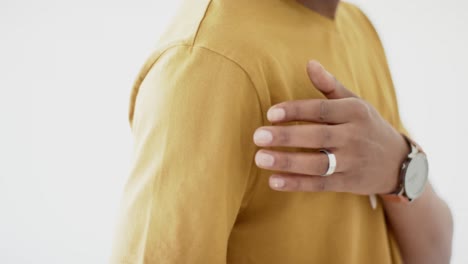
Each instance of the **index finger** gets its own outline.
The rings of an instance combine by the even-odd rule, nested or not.
[[[267,117],[272,122],[306,121],[313,122],[333,124],[339,124],[351,122],[356,108],[362,107],[361,106],[358,98],[344,98],[342,99],[308,99],[287,101],[274,105],[268,110]]]

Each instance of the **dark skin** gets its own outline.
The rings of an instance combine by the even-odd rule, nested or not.
[[[337,7],[340,0],[297,0],[297,1],[310,9],[315,11],[319,13],[324,16],[334,19],[335,17]]]
[[[255,159],[257,166],[279,172],[270,176],[270,187],[275,190],[289,192],[301,191],[314,192],[328,191],[361,194],[386,194],[396,189],[400,167],[410,150],[402,135],[383,118],[374,107],[348,90],[317,62],[313,61],[308,64],[307,69],[311,81],[329,100],[316,99],[289,101],[272,106],[266,115],[275,126],[260,127],[254,134],[254,143],[263,148],[257,152]],[[435,192],[429,182],[422,195],[410,204],[394,203],[381,195],[386,215],[398,241],[404,262],[411,264],[450,263],[453,231],[453,218],[447,205]],[[322,153],[308,153],[273,151],[267,147],[284,146],[319,149],[323,148],[330,149],[337,157],[336,173],[328,177],[320,177],[328,169],[328,157]],[[333,20],[339,0],[296,0],[319,13]],[[281,126],[282,122],[307,121],[316,123],[291,126]]]

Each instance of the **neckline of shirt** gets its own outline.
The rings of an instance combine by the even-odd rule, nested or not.
[[[338,23],[339,23],[342,6],[342,2],[339,2],[336,13],[335,18],[331,18],[321,14],[316,11],[309,8],[300,3],[295,0],[280,0],[284,3],[299,16],[303,17],[304,21],[309,21],[312,23],[318,24],[317,23],[325,29],[331,31],[337,31]]]

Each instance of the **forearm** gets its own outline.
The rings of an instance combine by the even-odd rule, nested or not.
[[[402,204],[389,201],[383,200],[384,206],[388,220],[399,245],[404,263],[409,264],[417,264],[422,263],[426,264],[433,263],[441,264],[450,262],[453,227],[453,222],[450,210],[446,203],[435,193],[429,182],[424,192],[418,199],[409,204]]]

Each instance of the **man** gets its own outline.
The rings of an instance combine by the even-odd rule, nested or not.
[[[394,89],[382,46],[376,32],[364,14],[355,6],[333,0],[191,0],[186,2],[157,48],[142,69],[133,89],[129,115],[135,142],[135,157],[130,177],[124,193],[121,218],[111,263],[360,263],[449,263],[451,251],[452,221],[450,210],[427,182],[427,161],[423,150],[410,139],[400,120]]]

